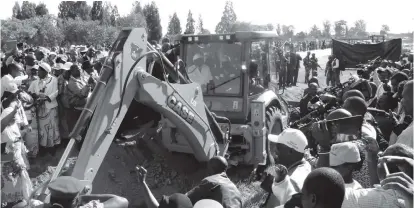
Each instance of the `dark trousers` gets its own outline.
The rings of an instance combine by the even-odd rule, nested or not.
[[[279,87],[285,86],[286,84],[286,76],[287,78],[286,74],[286,70],[281,70],[279,73]]]
[[[293,69],[288,69],[287,71],[287,75],[286,84],[289,85],[293,83],[293,75],[292,77],[293,73]]]
[[[340,79],[340,75],[341,71],[338,69],[333,69],[331,78],[332,82],[332,86],[336,86],[340,84],[341,84]]]
[[[296,87],[297,82],[299,69],[294,69],[293,72],[293,79],[292,77],[293,81],[293,85],[295,85]]]
[[[308,83],[309,81],[309,77],[311,69],[309,68],[305,68],[305,83]]]

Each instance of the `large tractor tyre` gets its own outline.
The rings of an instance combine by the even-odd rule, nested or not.
[[[284,129],[282,120],[282,116],[279,112],[279,110],[275,106],[271,106],[266,109],[266,118],[265,123],[267,131],[266,132],[266,139],[268,135],[269,134],[276,134],[276,135],[280,134],[283,130]],[[266,165],[259,165],[256,170],[256,180],[260,180],[266,168],[270,165],[275,164],[274,158],[271,155],[269,142],[266,140],[266,150],[267,156]]]

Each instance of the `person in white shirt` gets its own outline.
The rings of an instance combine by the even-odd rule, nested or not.
[[[190,66],[187,70],[188,75],[191,80],[203,86],[203,85],[207,85],[208,82],[213,79],[210,69],[207,65],[204,64],[204,56],[198,53],[194,55],[193,60],[194,65]]]
[[[32,94],[38,104],[35,109],[38,113],[34,113],[33,120],[32,127],[38,129],[40,138],[38,138],[39,143],[41,148],[45,148],[45,151],[40,150],[39,153],[44,153],[48,152],[53,156],[56,150],[54,147],[60,144],[61,141],[59,129],[59,120],[57,107],[58,107],[57,99],[58,93],[58,82],[57,78],[51,75],[51,67],[47,63],[43,62],[39,65],[39,69],[38,73],[39,79],[33,81],[29,87],[28,91]]]
[[[340,69],[339,67],[340,63],[338,58],[333,54],[332,56],[332,60],[333,59],[331,63],[332,63],[332,86],[338,86],[336,85],[341,84],[340,79]]]
[[[295,194],[301,191],[305,179],[312,169],[311,164],[304,159],[305,148],[306,150],[308,143],[306,136],[299,130],[288,128],[278,135],[269,134],[268,139],[270,143],[270,148],[271,154],[275,159],[275,163],[282,165],[287,168],[287,175],[283,178],[275,179],[272,186],[272,194],[266,204],[266,207],[274,207],[285,203]]]
[[[8,83],[4,90],[9,93],[2,103],[2,110],[0,118],[1,118],[3,124],[3,119],[11,114],[15,117],[7,125],[1,133],[1,191],[2,203],[6,203],[15,204],[16,207],[24,207],[33,189],[32,183],[28,174],[27,170],[30,166],[26,157],[27,150],[22,139],[25,131],[29,130],[27,120],[25,116],[24,110],[18,98],[19,90],[16,83]]]
[[[3,97],[4,91],[4,90],[9,83],[14,83],[18,85],[18,86],[21,85],[24,80],[28,79],[28,76],[23,74],[24,68],[20,65],[22,64],[12,63],[7,66],[8,70],[8,74],[4,75],[1,79],[1,95],[0,97]]]
[[[376,69],[375,70],[373,73],[373,79],[374,83],[378,86],[377,89],[377,91],[375,96],[377,99],[377,103],[379,99],[383,94],[386,90],[387,86],[391,86],[391,80],[390,82],[391,73],[389,69],[380,67]]]

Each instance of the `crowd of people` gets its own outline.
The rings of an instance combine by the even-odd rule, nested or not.
[[[268,134],[269,155],[274,158],[275,164],[269,164],[263,174],[258,174],[256,179],[261,181],[261,188],[269,195],[262,207],[346,208],[413,207],[413,175],[414,159],[412,118],[413,114],[413,73],[411,53],[403,67],[394,66],[391,62],[385,62],[380,66],[357,78],[352,88],[343,94],[340,107],[326,114],[325,119],[312,124],[312,137],[317,140],[318,150],[316,156],[309,153],[309,138],[301,130],[288,128],[278,135]],[[45,204],[35,200],[29,200],[34,190],[27,171],[32,163],[36,163],[36,158],[55,156],[57,149],[65,146],[81,112],[97,82],[102,65],[102,59],[98,54],[104,54],[105,50],[96,50],[92,47],[77,48],[73,46],[68,49],[56,48],[47,51],[43,48],[16,49],[6,57],[2,57],[1,104],[2,147],[1,180],[2,203],[10,207],[45,207]],[[216,156],[211,159],[208,164],[210,175],[186,193],[177,193],[170,196],[165,196],[158,202],[153,195],[146,182],[146,169],[137,166],[138,180],[144,188],[144,198],[148,207],[173,208],[207,207],[242,208],[243,204],[242,194],[236,185],[227,177],[228,162],[224,157]],[[76,204],[82,207],[128,207],[128,201],[122,197],[108,194],[98,195],[84,195],[88,187],[80,181],[70,176],[60,176],[47,186],[51,192],[50,206],[68,208]],[[276,66],[282,80],[281,85],[296,85],[299,63],[302,58],[292,51],[286,54],[277,53]],[[364,118],[360,127],[361,133],[357,138],[342,134],[332,134],[327,127],[327,120],[353,117],[360,116]],[[307,102],[320,93],[318,79],[312,78],[319,65],[315,54],[308,53],[303,59],[309,88],[305,92],[304,99],[307,103],[303,109],[303,115],[309,113]],[[368,105],[389,112],[393,119],[390,136],[384,137],[380,129],[375,126],[375,120],[368,110]],[[332,55],[327,66],[327,72],[332,73],[330,83],[334,85],[340,85],[338,69],[340,60]],[[360,84],[374,82],[365,88],[359,88]]]
[[[2,54],[1,79],[1,116],[2,134],[1,138],[2,168],[2,175],[1,179],[2,185],[2,203],[19,206],[26,204],[33,188],[27,171],[32,163],[36,163],[36,158],[43,157],[55,157],[57,148],[64,148],[69,140],[69,134],[74,127],[99,77],[98,73],[103,64],[101,56],[106,50],[96,50],[92,47],[78,47],[72,46],[66,52],[64,48],[53,48],[49,50],[43,47],[17,48],[6,54]]]

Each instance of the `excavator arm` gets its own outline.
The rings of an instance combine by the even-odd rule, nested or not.
[[[133,99],[152,108],[156,111],[175,124],[180,132],[185,135],[188,143],[194,151],[196,159],[200,161],[207,161],[212,157],[219,154],[224,156],[229,142],[224,135],[212,114],[204,104],[203,97],[199,83],[189,83],[179,71],[174,69],[173,64],[162,54],[156,51],[152,46],[147,43],[147,37],[144,27],[135,29],[125,29],[121,31],[108,56],[101,71],[100,78],[70,136],[71,139],[51,179],[52,180],[59,176],[60,172],[73,148],[74,144],[87,122],[91,119],[83,144],[74,167],[72,175],[88,184],[92,183],[124,117]],[[171,83],[158,79],[147,72],[145,55],[150,53],[159,56],[164,70],[164,76],[169,75],[174,80],[178,80],[178,83]],[[46,187],[43,191],[43,195],[48,195]]]

